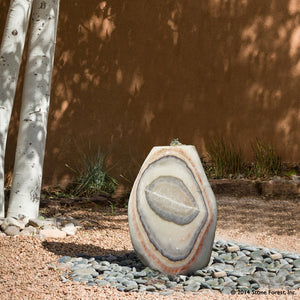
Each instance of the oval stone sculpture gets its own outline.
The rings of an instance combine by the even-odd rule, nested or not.
[[[136,253],[143,262],[152,268],[168,274],[185,274],[206,266],[209,262],[216,228],[217,212],[216,200],[204,171],[199,157],[195,147],[188,145],[154,147],[149,154],[142,166],[133,186],[129,200],[128,213],[129,229],[132,243]]]

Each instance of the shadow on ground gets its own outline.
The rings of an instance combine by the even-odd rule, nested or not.
[[[82,244],[70,242],[45,241],[42,244],[44,248],[53,253],[60,256],[74,256],[74,249],[77,256],[94,256],[96,252],[98,254],[97,255],[101,256],[109,254],[112,255],[125,255],[123,254],[130,252],[127,250],[122,250],[122,251],[111,249],[106,249],[90,244]]]

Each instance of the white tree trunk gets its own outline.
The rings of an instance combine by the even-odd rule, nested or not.
[[[50,98],[51,82],[56,41],[57,24],[59,7],[59,0],[34,0],[32,15],[32,21],[29,39],[28,55],[25,73],[20,120],[20,124],[18,136],[12,186],[7,216],[14,216],[23,215],[33,218],[38,217],[43,166],[46,138],[48,114]]]
[[[22,57],[25,41],[30,15],[31,12],[32,0],[11,0],[6,21],[6,23],[0,48],[0,217],[4,217],[4,162],[7,136],[8,130],[15,94]]]

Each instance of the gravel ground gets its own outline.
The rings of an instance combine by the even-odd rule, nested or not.
[[[222,295],[218,292],[203,290],[193,293],[176,293],[168,297],[138,293],[128,293],[120,292],[113,288],[88,286],[74,282],[61,283],[60,275],[66,271],[58,268],[57,259],[64,255],[73,256],[82,253],[92,256],[111,254],[117,254],[121,255],[132,250],[128,229],[127,214],[126,209],[114,209],[113,214],[110,208],[87,202],[63,207],[56,202],[41,210],[45,216],[53,216],[70,215],[82,222],[83,228],[74,236],[63,239],[53,239],[43,240],[33,237],[0,237],[0,299],[159,299],[277,299],[294,299],[300,298],[300,290],[296,291],[294,296],[290,295],[270,295],[268,290],[266,295]],[[238,242],[293,252],[300,252],[299,233],[299,200],[270,200],[246,198],[241,199],[226,197],[218,197],[218,208],[219,212],[217,228],[216,239],[233,240]],[[279,289],[278,293],[285,292]]]

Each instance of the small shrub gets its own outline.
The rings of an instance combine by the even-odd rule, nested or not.
[[[277,175],[279,174],[282,166],[282,164],[280,156],[276,153],[274,148],[272,145],[268,145],[264,143],[258,139],[256,139],[256,140],[252,145],[252,149],[254,153],[255,157],[255,175],[258,177],[262,177],[270,175],[270,176]]]
[[[72,190],[69,192],[75,196],[90,196],[101,193],[112,194],[115,190],[118,185],[118,181],[109,175],[105,170],[105,163],[106,159],[99,149],[97,153],[94,157],[91,153],[86,154],[82,154],[83,171],[76,171],[68,166],[72,170],[78,173],[78,177],[72,185]]]
[[[226,177],[232,175],[239,174],[241,170],[242,164],[242,155],[240,150],[237,151],[232,144],[225,144],[224,139],[217,139],[216,141],[209,144],[208,147],[208,157],[213,165],[215,178],[219,178]]]
[[[292,169],[288,171],[283,174],[288,177],[292,177],[293,175],[297,176],[296,170],[294,169]]]
[[[209,178],[214,178],[215,176],[215,169],[213,165],[210,161],[208,157],[204,156],[201,156],[200,159],[204,170],[207,177],[207,178],[211,179]]]

